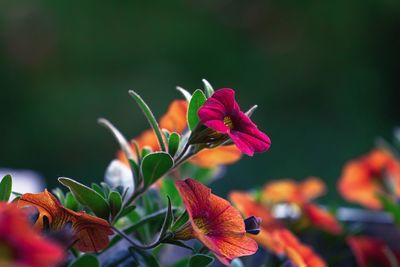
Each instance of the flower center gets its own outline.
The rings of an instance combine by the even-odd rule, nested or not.
[[[232,118],[229,116],[225,116],[223,120],[225,126],[226,126],[231,129],[233,129],[234,125],[233,124]]]
[[[193,220],[198,229],[205,235],[206,235],[210,232],[207,226],[207,221],[203,218],[197,218]]]

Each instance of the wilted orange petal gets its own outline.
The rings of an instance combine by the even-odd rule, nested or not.
[[[237,149],[235,145],[230,145],[228,146],[222,146],[212,149],[205,149],[201,151],[196,155],[190,159],[190,162],[198,166],[206,168],[212,168],[216,167],[220,165],[225,165],[232,164],[236,162],[241,158],[242,154],[239,149]]]
[[[39,211],[39,217],[36,222],[35,226],[40,229],[43,229],[43,217],[46,216],[49,220],[49,226],[51,230],[62,230],[67,223],[72,223],[72,228],[77,239],[77,241],[74,246],[79,250],[83,252],[96,252],[106,247],[109,241],[108,236],[112,234],[111,228],[107,221],[97,217],[89,215],[84,212],[76,212],[62,206],[56,198],[46,190],[43,193],[33,194],[28,193],[21,196],[17,203],[17,207],[33,206],[37,207]]]
[[[322,229],[333,234],[340,234],[342,230],[341,226],[333,215],[326,211],[316,205],[310,203],[303,206],[303,211],[306,215],[306,216],[310,221],[312,225]]]
[[[326,189],[325,185],[319,178],[315,177],[309,177],[299,185],[302,196],[307,200],[311,200],[320,196],[326,192]]]
[[[187,111],[188,105],[187,101],[183,100],[174,100],[169,106],[167,111],[165,115],[161,117],[160,122],[160,127],[166,129],[171,132],[173,132],[182,133],[187,127],[187,123],[186,119],[187,117],[186,113]]]

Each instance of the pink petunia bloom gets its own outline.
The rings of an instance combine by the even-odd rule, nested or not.
[[[271,142],[269,137],[261,131],[256,126],[245,113],[241,111],[239,106],[235,99],[235,90],[228,88],[224,88],[216,91],[204,104],[198,111],[198,115],[202,124],[211,129],[221,134],[228,135],[238,148],[245,154],[252,156],[256,152],[263,152],[269,149]]]

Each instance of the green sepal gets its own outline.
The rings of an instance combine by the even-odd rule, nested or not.
[[[65,200],[64,205],[65,207],[72,210],[77,211],[79,210],[79,204],[75,198],[72,194],[71,192],[67,192],[65,196]]]
[[[214,93],[214,90],[210,83],[205,79],[202,79],[202,80],[204,87],[205,94],[207,98],[211,97]]]

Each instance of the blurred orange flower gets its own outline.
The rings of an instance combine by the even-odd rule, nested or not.
[[[85,212],[76,212],[62,206],[61,204],[52,194],[45,190],[44,192],[36,194],[27,193],[22,195],[17,202],[17,207],[35,206],[39,211],[39,216],[35,223],[35,227],[40,230],[43,230],[45,217],[47,218],[50,230],[62,230],[67,223],[71,223],[72,228],[75,236],[76,241],[74,245],[75,248],[83,252],[96,252],[107,247],[109,240],[108,236],[113,233],[108,222],[100,218],[86,214]]]
[[[357,203],[366,207],[376,209],[381,208],[381,204],[377,196],[380,194],[386,194],[390,196],[399,197],[400,195],[400,163],[389,151],[381,149],[374,149],[368,154],[357,159],[349,161],[344,167],[338,183],[338,190],[345,199],[351,202]]]
[[[365,267],[376,266],[385,267],[400,266],[400,252],[395,252],[386,245],[382,240],[375,238],[363,236],[352,236],[347,238],[347,242],[353,252],[359,267]]]
[[[202,242],[205,246],[209,248],[223,264],[228,265],[235,258],[254,254],[258,248],[257,243],[246,235],[246,231],[244,221],[240,213],[225,200],[211,193],[211,189],[192,179],[187,179],[183,181],[177,181],[176,185],[189,215],[189,222],[175,233],[175,238],[179,240],[187,240],[195,238]]]
[[[222,146],[212,149],[205,149],[200,152],[189,160],[192,163],[201,167],[208,168],[213,168],[222,165],[232,164],[240,159],[242,154],[236,147],[234,144],[229,146]],[[187,128],[186,114],[188,105],[186,100],[175,100],[169,106],[166,113],[161,118],[159,122],[160,127],[171,132],[175,132],[182,134]],[[146,146],[150,148],[154,151],[159,151],[160,149],[156,136],[152,130],[147,130],[134,139],[137,143],[140,150]],[[120,151],[117,155],[117,158],[121,161],[129,165],[128,161],[124,154]]]
[[[57,245],[45,239],[35,232],[28,221],[27,215],[23,210],[16,208],[14,204],[9,204],[2,202],[0,204],[0,266],[7,267],[52,267],[59,266],[64,260],[65,255],[63,249]]]
[[[315,177],[310,177],[302,182],[297,182],[289,179],[276,181],[268,183],[264,186],[261,199],[261,202],[267,205],[272,205],[280,203],[284,203],[295,204],[303,214],[303,219],[307,221],[312,225],[324,230],[333,234],[341,234],[342,228],[333,215],[311,202],[314,199],[320,196],[326,192],[325,184],[319,179]]]
[[[278,255],[286,255],[296,266],[307,267],[322,267],[326,266],[325,262],[315,253],[311,247],[301,243],[293,233],[286,229],[282,222],[273,217],[270,207],[262,205],[261,203],[256,202],[254,198],[249,193],[233,192],[230,195],[230,199],[241,212],[246,216],[252,215],[261,218],[261,230],[259,234],[250,236],[254,239],[261,245],[267,249]]]

